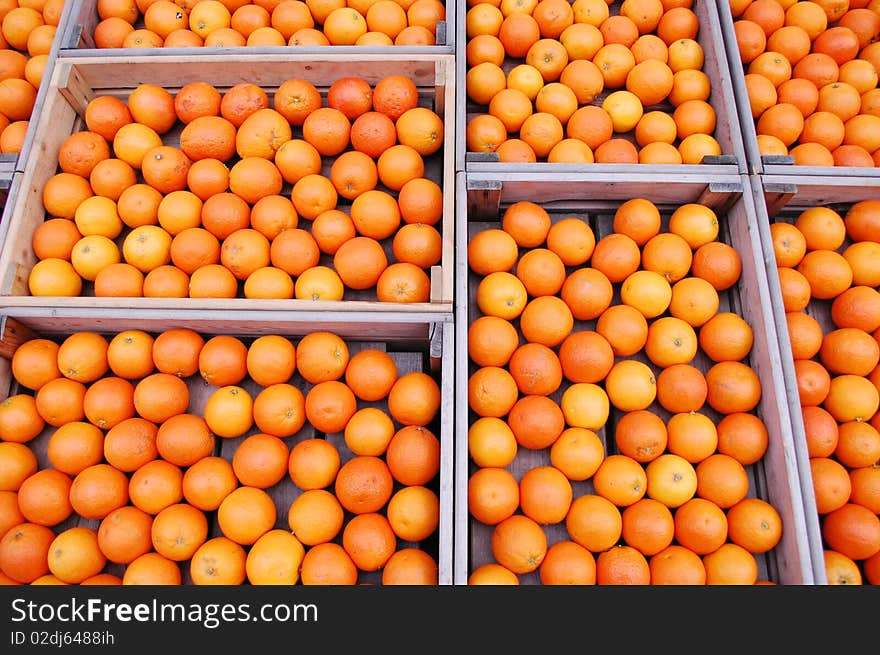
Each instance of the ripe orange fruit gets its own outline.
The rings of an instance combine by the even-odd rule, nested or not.
[[[574,584],[596,584],[596,567],[594,555],[582,546],[572,541],[564,540],[553,543],[549,548],[539,568],[539,572],[542,584],[549,585]]]
[[[228,460],[217,456],[207,456],[199,460],[187,468],[183,475],[181,482],[183,496],[188,503],[204,511],[212,511],[217,509],[223,499],[238,486],[238,481]]]
[[[108,560],[115,563],[127,564],[153,549],[151,534],[153,517],[135,506],[126,505],[110,512],[100,523],[97,530],[97,542],[101,551]]]
[[[870,510],[864,506],[849,502],[828,513],[824,518],[822,526],[823,537],[830,548],[856,561],[867,559],[880,550],[880,519]]]
[[[647,476],[643,467],[636,460],[624,455],[614,454],[606,457],[592,478],[596,493],[609,500],[619,507],[629,506],[645,496],[647,489]]]
[[[551,466],[539,466],[530,469],[524,473],[519,482],[519,496],[520,506],[524,514],[540,524],[554,524],[563,521],[568,512],[572,498],[572,491],[571,484],[562,472]]]
[[[357,583],[358,575],[358,569],[351,557],[342,546],[334,542],[329,542],[313,546],[307,550],[301,564],[300,576],[304,585],[320,584],[353,585]]]
[[[621,534],[626,544],[635,548],[647,557],[651,557],[669,547],[674,537],[674,523],[672,513],[668,507],[660,502],[651,498],[643,498],[624,509],[621,516],[622,520],[622,529]]]
[[[525,448],[536,449],[545,448],[552,445],[563,431],[566,421],[564,413],[558,404],[547,396],[530,395],[522,397],[515,401],[508,414],[507,421],[519,445]]]
[[[681,545],[702,556],[716,551],[727,539],[728,525],[726,516],[722,509],[710,501],[695,496],[676,509],[674,516],[675,530],[675,539]]]
[[[541,526],[526,516],[517,514],[506,518],[494,527],[491,541],[493,554],[498,563],[516,573],[526,573],[538,569],[547,552],[547,538]]]
[[[273,528],[276,521],[276,508],[273,501],[266,491],[254,487],[240,486],[228,494],[221,503],[217,511],[217,523],[224,536],[241,545],[253,545],[260,537]]]
[[[647,496],[659,501],[668,507],[679,507],[693,497],[696,492],[698,481],[694,467],[687,459],[671,452],[662,454],[648,462],[645,468],[647,479]]]
[[[601,585],[623,584],[630,585],[645,585],[650,583],[650,570],[647,558],[635,548],[625,545],[617,545],[600,553],[596,558],[597,576],[597,583]]]

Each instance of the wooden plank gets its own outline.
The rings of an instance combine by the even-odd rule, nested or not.
[[[811,553],[802,495],[802,482],[797,464],[798,446],[793,439],[790,411],[772,313],[774,302],[768,285],[763,255],[755,226],[756,221],[748,178],[742,175],[738,193],[732,191],[728,200],[718,205],[730,207],[719,214],[722,229],[719,239],[734,246],[741,255],[743,266],[742,278],[734,288],[720,294],[720,311],[734,311],[744,317],[753,330],[754,346],[746,362],[753,367],[762,383],[762,397],[756,411],[767,427],[771,442],[764,459],[748,468],[750,484],[749,495],[765,498],[777,508],[785,523],[783,540],[770,554],[756,557],[762,576],[784,584],[813,584],[815,552]],[[528,198],[543,204],[554,220],[575,215],[589,223],[597,239],[610,232],[615,203],[593,203],[592,199],[605,196],[595,190],[604,186],[587,181],[515,181],[516,193],[507,197],[509,181],[504,178],[500,207],[494,218],[466,217],[467,230],[460,229],[459,251],[465,251],[467,237],[481,230],[499,226],[504,209],[516,200]],[[471,519],[466,508],[467,478],[474,469],[465,444],[456,444],[456,581],[463,584],[474,568],[493,559],[490,546],[491,528]],[[467,357],[466,328],[479,314],[475,300],[478,278],[462,265],[457,269],[460,275],[457,312],[456,375],[458,379],[456,433],[464,435],[475,416],[467,403],[467,379],[476,367]],[[518,479],[526,469],[538,464],[549,464],[549,451],[528,451],[521,447],[508,470]],[[616,450],[613,435],[619,411],[612,407],[608,422],[599,432],[608,453]],[[653,200],[655,195],[665,202],[659,207],[665,224],[674,205],[667,205],[664,189],[655,187],[654,194],[646,193],[639,196]],[[568,537],[564,525],[544,526],[550,543]],[[701,352],[691,363],[705,372],[712,362]],[[591,482],[573,484],[575,496],[591,491]],[[539,583],[537,572],[519,576],[522,584]],[[576,321],[574,330],[594,329],[596,321]],[[669,415],[656,401],[650,408],[666,420]],[[721,416],[706,404],[700,411],[717,420]],[[575,195],[584,198],[580,210],[575,209]],[[564,383],[551,397],[558,398],[569,382]],[[647,362],[642,352],[635,357]]]
[[[254,310],[236,312],[232,319],[229,312],[221,308],[206,310],[179,309],[175,311],[119,308],[112,310],[101,308],[75,309],[49,306],[25,306],[3,305],[0,301],[0,316],[10,317],[31,330],[51,334],[87,329],[101,329],[112,333],[128,329],[162,330],[168,327],[183,327],[220,334],[244,334],[253,335],[281,333],[293,336],[301,336],[315,330],[331,330],[345,338],[357,339],[366,336],[376,340],[425,342],[429,337],[433,323],[447,320],[447,313],[392,313],[360,312],[341,314],[322,312],[285,312]]]
[[[860,200],[876,199],[880,190],[880,177],[850,176],[833,176],[823,177],[812,175],[802,175],[795,173],[800,171],[801,167],[790,169],[793,173],[785,175],[763,175],[754,183],[763,188],[768,211],[771,218],[781,208],[786,207],[791,209],[815,206],[846,206]]]
[[[686,202],[698,202],[702,199],[715,209],[714,203],[722,203],[738,190],[742,191],[742,178],[738,175],[711,176],[669,173],[662,175],[651,173],[628,173],[621,167],[614,173],[576,171],[567,173],[553,167],[568,167],[555,164],[534,164],[541,169],[531,173],[520,171],[497,174],[468,172],[467,185],[472,188],[482,185],[490,189],[501,184],[500,202],[509,204],[521,200],[529,200],[542,204],[552,203],[558,205],[565,201],[571,201],[577,206],[593,208],[605,203],[614,203],[633,197],[651,197],[658,205],[673,206]],[[496,201],[492,198],[479,204],[489,206]]]
[[[113,95],[124,99],[139,83],[157,83],[172,91],[191,81],[207,81],[222,91],[243,80],[261,85],[271,96],[282,82],[297,76],[313,82],[326,94],[327,87],[338,77],[357,74],[372,83],[391,73],[409,74],[419,89],[419,105],[439,109],[444,123],[443,146],[425,159],[425,176],[441,186],[443,197],[442,217],[436,226],[442,237],[442,254],[436,270],[430,271],[432,286],[429,302],[411,304],[378,302],[374,288],[358,291],[347,289],[342,302],[299,300],[259,301],[243,298],[243,284],[239,284],[238,297],[218,304],[215,299],[185,299],[185,305],[201,309],[224,308],[233,312],[257,308],[276,311],[285,310],[335,312],[452,311],[454,276],[455,127],[454,121],[456,89],[453,56],[442,55],[359,56],[356,62],[324,56],[319,58],[296,55],[223,54],[207,59],[191,55],[170,61],[143,56],[118,58],[86,57],[60,61],[53,70],[44,108],[34,128],[39,137],[22,172],[20,193],[16,193],[5,213],[16,217],[6,225],[0,258],[0,295],[24,306],[43,306],[47,301],[29,296],[27,277],[36,260],[31,245],[31,236],[46,217],[42,202],[42,190],[47,180],[58,171],[56,155],[67,136],[82,127],[85,105],[96,95]],[[86,282],[81,297],[52,299],[53,306],[70,308],[99,307],[109,309],[137,307],[174,310],[181,306],[181,298],[93,298],[93,284]],[[182,124],[163,134],[163,142],[177,146]],[[328,176],[333,158],[324,158],[322,173]],[[393,262],[391,237],[382,243]],[[332,266],[332,257],[323,253],[321,264]],[[341,198],[337,207],[345,211],[351,202]],[[120,246],[129,229],[125,229],[116,241]],[[289,194],[291,185],[286,183],[281,193]]]
[[[454,364],[451,352],[455,341],[450,320],[446,330],[438,326],[438,333],[446,335],[439,341],[441,367],[434,375],[441,387],[442,405],[437,417],[429,426],[441,442],[441,461],[439,475],[426,485],[437,493],[441,502],[441,518],[436,533],[421,543],[399,541],[399,547],[417,547],[428,551],[438,563],[440,585],[452,585],[452,512],[453,418]],[[387,351],[397,365],[399,376],[411,371],[429,371],[429,339],[378,339],[368,327],[355,337],[346,339],[351,356],[367,347]],[[0,391],[3,397],[19,392],[34,393],[19,388],[11,374],[10,363],[12,352],[29,328],[18,317],[6,316],[0,336]],[[280,482],[266,490],[276,504],[276,528],[288,529],[287,513],[291,503],[301,492],[286,475]],[[210,396],[217,388],[195,375],[185,379],[191,396],[186,411],[201,415]],[[304,439],[313,437],[326,438],[336,445],[344,462],[354,456],[345,443],[343,433],[322,435],[307,423],[298,433],[282,439],[289,448]],[[243,333],[217,330],[218,324],[203,324],[199,332],[206,340],[214,334],[235,334],[247,345],[263,331],[253,321],[246,325]],[[260,430],[254,425],[245,435],[233,438],[216,438],[215,454],[230,460],[239,445],[249,436]],[[46,448],[55,428],[49,426],[36,438],[29,443],[42,467],[47,466]],[[34,331],[34,336],[50,338],[59,342],[76,329],[63,320],[56,323],[56,332]],[[109,338],[123,329],[122,322],[106,321],[91,326]],[[75,525],[86,525],[96,529],[100,522],[73,517],[53,528],[56,532]],[[360,574],[359,584],[381,584],[381,571]],[[247,376],[240,384],[256,399],[261,387]],[[216,522],[216,512],[206,512],[210,528],[209,537],[222,535]],[[306,393],[312,386],[296,372],[290,382]],[[387,400],[368,402],[358,400],[358,408],[373,406],[387,410]],[[180,564],[184,583],[191,582],[187,561]],[[124,566],[108,564],[106,571],[122,576]],[[164,327],[143,328],[155,333],[177,325],[172,321],[167,321]],[[267,320],[274,327],[279,327],[268,315]],[[287,335],[295,344],[297,335]],[[273,334],[285,334],[284,330],[274,330]],[[447,348],[451,356],[442,357]],[[395,491],[402,487],[396,481]],[[337,328],[345,323],[337,320]]]
[[[708,76],[711,86],[709,102],[715,110],[717,121],[713,135],[721,147],[724,158],[697,164],[665,165],[641,164],[618,165],[598,164],[575,165],[583,173],[597,171],[615,175],[620,168],[627,177],[632,172],[650,171],[663,175],[669,169],[677,173],[694,173],[700,175],[737,175],[746,173],[747,160],[740,129],[734,91],[727,68],[723,37],[719,25],[718,11],[714,0],[696,0],[691,7],[699,20],[700,28],[696,38],[703,50],[704,56],[703,72]],[[514,171],[539,171],[541,164],[516,164],[486,161],[482,159],[470,159],[472,153],[467,153],[464,131],[468,122],[477,115],[486,113],[488,107],[472,102],[462,90],[461,107],[457,117],[460,128],[458,170],[499,175]],[[460,78],[467,73],[465,38],[460,38],[456,47]],[[457,29],[460,34],[466,34],[466,7],[460,6],[457,16]],[[501,67],[506,73],[525,59],[507,57]],[[614,89],[604,89],[590,104],[601,106],[602,102]],[[608,1],[611,15],[619,13],[620,0]],[[675,108],[665,101],[650,109],[662,109],[670,112]],[[616,133],[615,137],[624,138],[635,143],[634,135]],[[548,164],[552,167],[573,167],[566,164]]]

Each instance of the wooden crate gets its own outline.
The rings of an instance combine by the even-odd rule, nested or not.
[[[59,341],[75,331],[90,330],[102,333],[109,339],[123,330],[138,329],[154,334],[176,327],[185,327],[198,331],[205,339],[218,334],[234,334],[247,344],[261,334],[283,335],[295,343],[304,335],[317,330],[328,330],[345,338],[351,354],[367,348],[376,348],[388,352],[397,364],[399,375],[412,371],[431,373],[441,387],[442,401],[438,415],[428,427],[441,442],[441,461],[439,475],[426,485],[440,497],[440,521],[437,531],[421,543],[398,541],[399,547],[415,547],[428,551],[438,563],[440,585],[452,585],[452,528],[453,524],[452,475],[453,453],[453,325],[446,317],[425,321],[423,316],[412,313],[392,321],[375,314],[356,323],[327,316],[312,321],[292,320],[282,314],[266,315],[258,321],[241,318],[229,319],[225,313],[182,311],[156,316],[148,312],[130,311],[121,317],[101,311],[72,316],[58,316],[50,312],[33,312],[4,309],[0,311],[0,389],[4,398],[17,393],[34,393],[19,386],[11,374],[11,358],[17,346],[30,338],[41,337]],[[287,514],[290,503],[302,492],[286,475],[280,482],[266,490],[275,501],[277,513],[276,528],[288,529]],[[307,423],[296,435],[282,439],[290,448],[303,439],[314,437],[329,439],[338,449],[343,463],[353,456],[340,433],[323,435]],[[195,375],[186,380],[190,393],[189,412],[200,413],[215,387]],[[254,427],[238,438],[216,438],[215,455],[229,459],[246,436],[260,431]],[[43,432],[27,444],[35,453],[41,468],[47,465],[46,448],[54,428],[47,425]],[[97,529],[100,521],[73,516],[52,529],[57,532],[75,525],[84,525]],[[359,572],[359,584],[381,584],[381,571]],[[209,538],[222,535],[214,512],[208,512]],[[239,384],[255,396],[261,388],[249,376]],[[296,372],[290,382],[306,393],[311,386]],[[121,576],[125,568],[109,561],[105,571]],[[385,401],[369,402],[358,400],[358,408],[369,406],[387,408]],[[184,584],[190,582],[188,564],[181,564]],[[401,486],[395,481],[395,491]]]
[[[864,200],[880,200],[880,189],[875,182],[871,185],[860,179],[850,180],[840,177],[822,179],[814,176],[791,177],[779,184],[775,176],[765,175],[753,185],[753,189],[768,280],[773,294],[781,294],[769,226],[777,221],[794,222],[800,213],[812,207],[828,207],[844,215],[854,203]],[[794,367],[794,361],[790,355],[782,359],[784,377],[792,382],[789,386],[789,403],[792,408],[792,427],[799,453],[803,454],[798,463],[801,468],[802,488],[808,510],[816,511],[809,460],[806,454],[806,439]],[[812,299],[805,311],[817,320],[825,332],[836,329],[830,313],[831,301]],[[791,346],[784,309],[780,303],[773,307],[780,352],[791,353]],[[824,566],[814,572],[818,583],[827,583]],[[819,544],[823,544],[817,523],[813,525],[815,532],[810,536]],[[848,238],[840,250],[841,252],[852,243]]]
[[[728,0],[716,0],[720,25],[727,54],[729,75],[732,84],[739,116],[740,130],[744,146],[748,170],[750,174],[817,176],[825,178],[840,177],[880,177],[880,169],[864,167],[816,166],[794,166],[794,156],[786,155],[761,155],[758,147],[756,127],[756,122],[751,114],[748,94],[745,84],[745,68],[740,57],[734,30],[734,22]]]
[[[178,308],[182,306],[234,310],[256,309],[348,312],[371,310],[382,312],[407,311],[452,311],[453,274],[454,136],[454,64],[452,55],[362,55],[354,62],[329,56],[237,54],[214,55],[210,61],[198,56],[187,56],[173,59],[139,56],[58,59],[45,99],[45,106],[35,127],[36,137],[24,169],[20,190],[7,214],[12,217],[0,257],[0,296],[6,304],[64,307],[119,307]],[[46,217],[40,194],[46,181],[57,172],[57,154],[63,141],[73,132],[84,128],[83,112],[90,98],[107,93],[125,99],[137,85],[149,81],[175,92],[190,81],[210,82],[222,92],[239,82],[253,82],[271,94],[284,81],[296,76],[314,83],[324,94],[331,83],[342,76],[357,75],[372,84],[392,73],[406,73],[419,87],[421,105],[434,109],[444,120],[444,145],[435,153],[425,158],[425,176],[440,184],[444,195],[444,211],[439,228],[443,241],[442,261],[431,269],[431,297],[429,303],[405,303],[376,302],[375,288],[362,292],[347,290],[344,301],[260,300],[242,298],[223,299],[97,298],[86,295],[73,298],[43,298],[28,296],[27,277],[36,260],[31,247],[32,233]],[[162,138],[167,144],[178,145],[180,123]],[[332,161],[325,157],[323,174],[328,175]],[[339,208],[345,209],[345,200],[340,198]],[[390,254],[390,238],[384,245]],[[320,263],[330,265],[327,255]],[[289,194],[289,183],[281,193]],[[91,294],[86,283],[83,294]]]
[[[487,109],[468,100],[464,87],[460,92],[457,122],[459,126],[456,169],[475,173],[500,175],[512,172],[527,172],[548,176],[551,181],[554,175],[587,172],[591,175],[607,175],[609,179],[629,179],[632,174],[656,173],[665,174],[671,170],[679,174],[711,175],[716,174],[746,174],[746,157],[742,142],[734,99],[715,0],[694,0],[692,7],[700,22],[700,29],[696,39],[703,48],[705,60],[703,70],[710,79],[712,90],[709,100],[716,112],[717,124],[714,135],[722,150],[722,155],[706,158],[702,164],[677,165],[565,164],[536,163],[528,164],[500,163],[494,153],[467,153],[465,134],[466,123],[477,114],[486,113]],[[458,40],[456,44],[458,73],[463,85],[467,70],[465,17],[469,7],[459,2],[457,18]],[[508,58],[501,67],[506,71],[525,60]],[[619,13],[620,0],[608,3],[612,15]],[[605,90],[591,104],[600,105],[610,91]],[[667,102],[662,108],[672,109]],[[624,135],[632,141],[632,135]]]
[[[140,54],[147,52],[161,56],[199,53],[203,56],[213,57],[218,50],[207,48],[170,48],[158,50],[150,49],[118,48],[96,48],[94,41],[94,30],[100,19],[97,10],[97,0],[70,0],[70,15],[62,25],[60,45],[60,57],[96,56],[101,55],[114,56]],[[455,14],[455,0],[445,0],[447,20],[438,22],[435,46],[334,46],[329,51],[343,58],[355,59],[366,53],[374,54],[405,53],[421,54],[434,53],[453,54],[455,45],[455,31],[449,28],[449,23]],[[248,52],[267,54],[290,52],[323,56],[328,50],[327,46],[318,47],[310,46],[248,46]],[[136,29],[144,27],[142,15],[135,24]]]
[[[642,197],[653,201],[666,219],[673,208],[687,202],[703,202],[714,209],[723,223],[720,238],[734,246],[741,255],[743,268],[741,280],[733,289],[721,293],[721,311],[728,309],[742,315],[753,328],[754,344],[747,361],[762,381],[762,397],[756,411],[766,424],[770,439],[764,459],[749,467],[750,494],[769,500],[781,514],[784,526],[781,543],[769,554],[758,556],[761,577],[783,584],[813,584],[816,557],[822,558],[809,538],[808,519],[796,463],[797,456],[773,316],[774,299],[769,290],[755,223],[755,212],[747,178],[743,176],[738,189],[705,197],[701,189],[671,178],[662,184],[622,183],[609,198],[605,185],[586,177],[561,178],[553,182],[516,180],[468,174],[467,184],[460,183],[458,209],[461,223],[457,238],[459,252],[465,252],[469,236],[481,230],[499,226],[503,210],[517,200],[530,199],[546,208],[554,220],[574,215],[590,222],[597,239],[609,232],[614,211],[623,199]],[[464,437],[456,441],[455,582],[464,584],[473,568],[492,560],[490,541],[491,528],[472,519],[467,510],[467,480],[474,469]],[[475,369],[467,354],[466,326],[479,315],[474,296],[478,279],[461,260],[457,267],[458,302],[456,310],[457,341],[456,346],[456,435],[465,436],[475,416],[467,404],[467,379]],[[533,451],[521,447],[509,469],[518,479],[524,471],[536,465],[549,464],[548,449]],[[614,451],[614,434],[608,431],[616,412],[614,408],[606,428],[598,431],[609,453]],[[564,525],[545,526],[549,544],[567,536]],[[576,497],[592,491],[591,481],[571,483]],[[692,363],[706,371],[708,360],[701,351]],[[539,583],[538,573],[519,576],[523,584]],[[575,329],[591,329],[595,321],[575,321]],[[665,411],[656,403],[651,407],[662,415]],[[565,380],[554,397],[568,387]],[[713,410],[706,405],[702,411],[712,415]]]

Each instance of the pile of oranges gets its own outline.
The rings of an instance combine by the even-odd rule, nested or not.
[[[255,83],[239,83],[223,91],[206,82],[190,82],[174,94],[155,84],[141,83],[125,100],[102,94],[87,102],[84,128],[65,138],[57,154],[58,170],[41,189],[46,218],[32,234],[32,248],[37,260],[28,277],[29,291],[34,296],[100,296],[340,300],[354,293],[371,300],[407,303],[430,300],[430,270],[442,257],[442,237],[436,226],[444,215],[441,185],[426,176],[426,160],[444,144],[444,122],[434,110],[420,105],[418,87],[409,77],[394,73],[371,85],[358,76],[334,79],[324,96],[312,82],[295,77],[283,81],[271,95]]]
[[[441,397],[438,384],[429,373],[399,371],[393,355],[371,347],[356,348],[332,332],[311,332],[297,341],[276,334],[244,339],[233,335],[205,336],[186,328],[171,328],[156,334],[131,329],[111,336],[81,330],[56,341],[35,337],[16,348],[10,364],[16,386],[0,408],[0,579],[10,584],[357,584],[367,579],[384,584],[437,584],[436,535],[439,522],[438,476],[441,444],[433,431]]]
[[[19,154],[22,148],[54,39],[64,6],[64,0],[4,0],[0,5],[0,154]]]
[[[648,199],[636,197],[593,219],[549,212],[537,203],[521,200],[503,209],[500,227],[487,226],[470,237],[467,254],[471,280],[476,286],[475,317],[468,330],[470,423],[468,442],[471,465],[467,499],[471,520],[489,528],[493,561],[475,561],[469,584],[519,584],[523,575],[537,575],[544,584],[753,584],[762,580],[759,558],[776,547],[782,536],[782,519],[772,504],[756,495],[750,470],[766,454],[769,436],[757,410],[762,394],[762,383],[748,362],[754,339],[752,328],[733,308],[743,264],[736,250],[720,239],[719,218],[713,210],[696,202],[680,205],[667,215]]]
[[[841,213],[829,207],[811,207],[800,212],[790,221],[779,219],[770,224],[773,249],[779,277],[809,457],[817,511],[820,517],[829,584],[880,584],[880,431],[880,365],[880,291],[880,200],[867,200],[855,203]]]
[[[873,167],[880,164],[880,91],[877,87],[880,62],[880,4],[863,0],[729,0],[739,53],[745,73],[748,107],[755,122],[759,152],[763,155],[791,155],[796,165]]]
[[[697,36],[701,25],[690,0],[574,0],[495,0],[469,3],[466,17],[467,95],[474,106],[465,130],[468,151],[497,153],[501,162],[700,164],[705,156],[722,154],[721,146],[714,136],[717,116],[710,101],[711,81],[703,69],[705,54]]]
[[[346,45],[385,46],[400,45],[431,46],[436,44],[437,23],[446,19],[445,3],[438,0],[97,0],[97,23],[93,35],[96,48],[227,47],[260,46],[315,46]]]

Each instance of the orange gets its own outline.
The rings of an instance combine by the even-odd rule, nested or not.
[[[811,250],[806,254],[796,269],[807,278],[812,296],[819,299],[825,300],[834,298],[851,286],[853,273],[849,263],[838,251],[827,249]]]
[[[662,407],[673,414],[685,412],[698,411],[705,402],[708,390],[705,378],[701,371],[690,364],[685,363],[681,364],[674,364],[661,370],[657,378],[657,399]]]
[[[633,410],[622,415],[616,425],[614,435],[615,443],[620,454],[625,455],[641,463],[646,463],[661,455],[665,451],[667,440],[667,433],[665,424],[660,416],[647,410]]]
[[[264,489],[274,486],[284,477],[288,470],[289,450],[286,444],[277,436],[261,433],[255,433],[245,438],[238,446],[233,454],[231,463],[236,476],[242,485]]]
[[[519,579],[515,573],[497,563],[491,562],[477,567],[469,574],[467,584],[470,585],[484,585],[488,584],[495,585],[519,585]]]
[[[868,509],[860,505],[850,502],[824,516],[822,532],[825,543],[832,549],[856,561],[863,560],[873,556],[880,548],[880,518]]]
[[[624,455],[614,454],[606,457],[592,478],[596,493],[612,502],[619,507],[625,507],[631,505],[646,495],[648,480],[644,469],[636,460]]]
[[[126,568],[122,580],[123,585],[180,585],[182,578],[180,567],[178,563],[166,558],[155,552],[148,552],[132,561]]]
[[[228,494],[221,503],[217,511],[217,523],[224,536],[241,545],[252,545],[275,525],[276,519],[276,509],[273,501],[266,491],[254,487],[240,486]]]
[[[706,372],[706,379],[708,387],[707,402],[714,409],[724,414],[736,412],[746,412],[754,409],[761,397],[761,382],[754,370],[744,363],[735,361],[723,361],[715,364]]]
[[[539,568],[539,573],[543,585],[553,585],[572,584],[583,585],[596,584],[596,567],[594,555],[582,546],[572,541],[564,540],[553,543],[549,548]]]
[[[558,354],[563,373],[567,379],[573,382],[580,382],[597,383],[604,379],[614,364],[614,352],[609,342],[602,335],[590,330],[583,330],[570,333],[560,345]]]
[[[468,431],[468,450],[471,457],[478,466],[485,467],[504,467],[514,460],[517,450],[517,445],[514,434],[502,419],[495,417],[481,417],[471,425]]]
[[[436,532],[439,522],[440,501],[436,493],[427,487],[421,486],[407,486],[395,492],[389,501],[386,512],[389,523],[396,536],[404,541],[415,542],[423,541]]]
[[[879,504],[877,492],[878,488],[878,468],[873,466],[853,469],[850,473],[852,491],[849,501],[866,507],[870,510],[875,512]]]
[[[115,510],[108,514],[100,523],[97,530],[97,543],[102,553],[110,562],[127,564],[153,549],[151,535],[153,517],[137,507],[126,505]]]
[[[599,553],[615,545],[621,537],[622,531],[622,517],[620,509],[603,496],[591,494],[584,494],[574,499],[566,518],[566,531],[572,540],[593,553]]]
[[[520,507],[525,515],[531,518],[540,524],[554,524],[563,521],[568,512],[572,498],[572,491],[571,484],[562,472],[551,466],[538,466],[530,469],[524,473],[519,482],[519,497]]]
[[[297,443],[291,450],[288,465],[288,472],[293,482],[300,488],[304,490],[325,488],[332,484],[340,466],[340,456],[336,447],[330,442],[320,438],[309,438]]]
[[[225,537],[212,537],[199,546],[193,554],[189,564],[190,576],[194,584],[199,585],[220,584],[237,585],[242,584],[246,576],[245,565],[247,554],[242,546]]]
[[[47,557],[49,570],[57,579],[66,584],[77,584],[83,580],[101,572],[107,561],[98,545],[96,531],[92,528],[81,526],[76,526],[61,531],[51,543]]]
[[[182,500],[182,472],[180,468],[162,459],[155,459],[144,464],[131,475],[129,486],[129,496],[132,504],[149,514],[154,515],[163,509]]]
[[[589,320],[594,319],[606,311],[612,303],[613,297],[613,289],[611,281],[605,273],[598,269],[584,266],[575,270],[566,277],[561,289],[561,297],[568,307],[573,317],[579,320]]]
[[[863,578],[862,573],[858,565],[850,558],[834,550],[826,549],[823,551],[827,582],[831,585],[859,585],[863,584]]]
[[[300,578],[300,570],[305,554],[305,549],[300,541],[293,535],[283,529],[272,529],[260,536],[247,552],[244,568],[248,582],[253,585],[273,584],[296,584]]]
[[[249,430],[253,423],[252,409],[253,405],[253,399],[245,389],[234,385],[228,385],[217,388],[208,398],[204,411],[204,417],[209,427],[215,435],[224,438],[231,438],[241,436]]]
[[[590,257],[595,246],[595,237],[588,223],[574,217],[568,217],[554,223],[551,227],[546,237],[546,245],[549,250],[555,253],[565,266],[577,266],[585,263]]]
[[[744,548],[751,553],[761,553],[769,551],[779,543],[782,535],[782,520],[777,510],[768,502],[759,498],[744,498],[727,509],[728,527],[729,540]]]
[[[385,454],[385,460],[394,479],[402,484],[424,485],[434,479],[440,468],[440,441],[430,430],[419,426],[406,426],[397,431],[389,444]]]
[[[297,497],[291,504],[288,514],[288,523],[293,534],[303,545],[310,546],[328,542],[335,538],[342,528],[344,520],[344,513],[342,507],[334,495],[325,489],[312,489],[306,491]]]
[[[671,508],[679,507],[693,497],[696,492],[698,482],[695,470],[691,462],[684,458],[670,451],[662,454],[648,462],[645,468],[647,479],[647,496],[654,499]]]
[[[552,445],[550,452],[551,464],[564,473],[569,480],[580,481],[590,478],[598,468],[605,454],[604,446],[594,431],[576,427],[564,430]]]
[[[744,499],[748,491],[749,482],[747,474],[742,464],[732,457],[719,452],[711,455],[697,464],[696,469],[698,486],[697,495],[713,502],[723,509],[727,509]]]
[[[523,282],[528,293],[533,296],[553,295],[561,289],[566,276],[565,265],[559,257],[551,250],[544,248],[536,248],[524,253],[517,263],[516,274]]]
[[[507,421],[519,445],[526,448],[535,449],[545,448],[553,444],[562,432],[565,426],[565,419],[563,411],[558,404],[546,396],[531,395],[522,397],[514,402],[508,413]]]
[[[621,515],[622,523],[621,535],[626,544],[637,549],[646,557],[651,557],[669,547],[674,537],[674,527],[673,514],[667,506],[658,501],[651,498],[643,498],[624,509]]]
[[[620,288],[621,299],[623,303],[631,306],[638,310],[646,318],[655,318],[664,312],[669,306],[672,296],[672,289],[669,283],[660,273],[642,269],[634,272],[625,277]]]
[[[33,396],[22,394],[16,394],[6,398],[0,405],[0,438],[4,441],[23,443],[29,442],[40,434],[45,426],[45,422],[40,414]]]
[[[208,532],[208,523],[205,514],[200,510],[185,503],[171,504],[159,511],[153,518],[151,529],[151,536],[153,547],[159,554],[173,561],[182,561],[192,559],[199,547],[206,541]]]
[[[713,585],[729,584],[746,585],[756,584],[758,576],[758,564],[753,555],[742,547],[734,543],[729,542],[724,544],[714,552],[704,555],[703,560],[706,570],[706,584]]]
[[[601,585],[647,585],[650,581],[650,570],[647,558],[635,548],[625,545],[617,545],[612,548],[602,552],[596,557],[597,577],[597,583]]]
[[[810,457],[810,467],[816,505],[816,511],[821,515],[827,514],[843,506],[848,501],[852,488],[852,483],[846,468],[836,460],[829,457]]]
[[[388,466],[383,459],[373,456],[356,456],[342,464],[338,471],[334,485],[334,491],[342,506],[350,512],[357,514],[377,512],[385,506],[392,494],[393,479]]]
[[[304,585],[322,584],[351,585],[356,584],[358,577],[358,570],[356,564],[342,546],[334,542],[315,545],[308,549],[302,561],[300,575]]]
[[[703,585],[706,581],[706,575],[705,568],[701,559],[696,553],[676,544],[672,544],[649,558],[649,564],[652,585],[684,584],[689,585]]]
[[[128,485],[128,479],[123,472],[104,462],[88,467],[79,472],[73,479],[69,496],[71,505],[76,513],[85,518],[101,519],[113,510],[126,504],[129,498]]]
[[[522,394],[550,395],[558,389],[562,381],[563,373],[558,357],[553,350],[543,344],[533,343],[526,343],[516,349],[510,359],[508,368]]]
[[[880,347],[874,339],[866,332],[858,328],[840,328],[826,332],[824,336],[818,353],[822,363],[831,374],[850,374],[862,376],[868,375],[876,366],[880,358]]]
[[[674,514],[675,534],[675,539],[681,545],[702,556],[716,551],[727,539],[728,525],[726,516],[722,509],[712,502],[703,498],[693,497],[678,508]]]
[[[605,378],[605,388],[609,401],[614,407],[623,411],[632,411],[646,408],[656,399],[656,379],[650,366],[644,362],[632,359],[616,361]]]
[[[526,573],[538,569],[547,552],[547,538],[540,525],[523,515],[513,515],[497,524],[492,531],[491,545],[493,554],[497,562],[515,573]]]
[[[73,510],[68,497],[72,479],[66,474],[53,469],[43,469],[35,473],[24,480],[18,490],[17,497],[17,512],[23,517],[21,522],[28,521],[39,525],[52,526],[57,525],[69,517]]]
[[[819,406],[805,406],[801,408],[808,453],[810,457],[829,457],[834,453],[839,437],[839,429],[836,421],[828,411]]]
[[[854,469],[873,465],[878,459],[880,448],[880,434],[871,424],[857,421],[852,421],[839,424],[838,440],[834,453],[835,458],[850,469]]]
[[[678,364],[687,364],[691,362],[696,354],[698,345],[697,333],[692,326],[682,319],[671,316],[664,316],[656,319],[649,327],[647,340],[645,344],[645,353],[650,361],[661,368],[665,368]],[[699,333],[704,333],[705,325]]]

